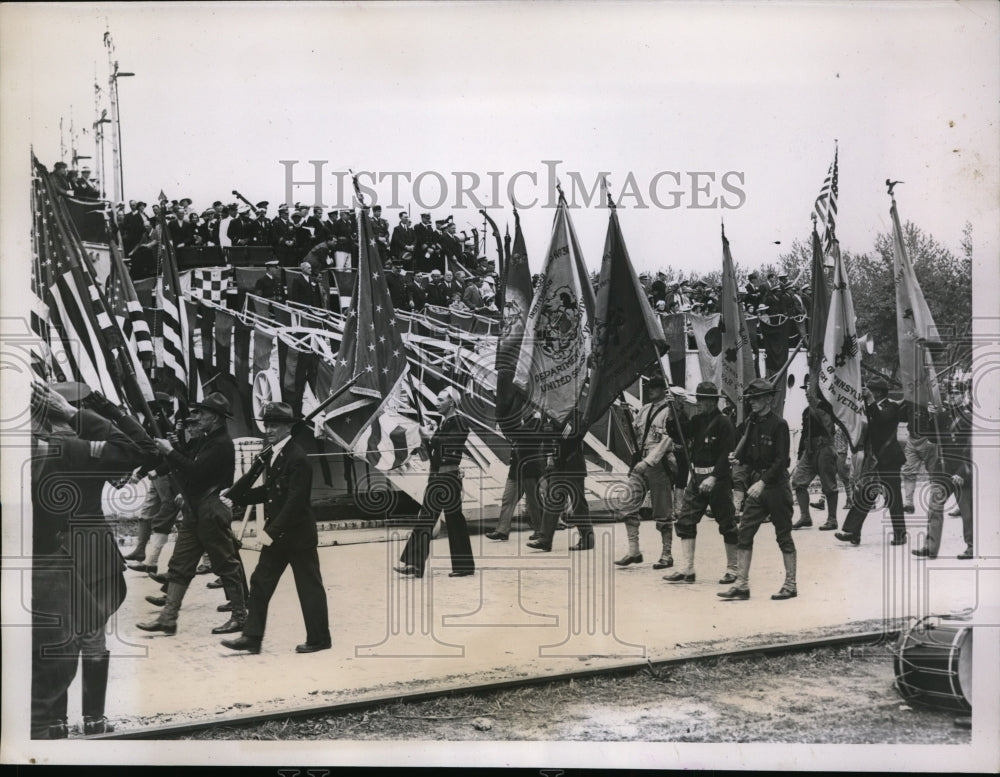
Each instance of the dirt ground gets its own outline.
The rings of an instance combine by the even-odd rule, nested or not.
[[[478,694],[454,694],[421,702],[393,704],[342,714],[278,720],[256,725],[216,728],[184,738],[204,740],[398,740],[563,741],[733,743],[969,744],[971,731],[955,726],[956,712],[907,704],[893,687],[894,675],[890,647],[884,644],[817,649],[789,654],[697,660],[678,665],[525,686]]]

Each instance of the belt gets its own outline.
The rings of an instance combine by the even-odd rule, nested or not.
[[[709,475],[714,471],[715,467],[713,465],[708,467],[693,467],[694,473],[698,475]]]

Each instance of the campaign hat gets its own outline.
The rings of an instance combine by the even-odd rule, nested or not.
[[[209,411],[225,417],[231,418],[230,407],[230,403],[222,393],[218,392],[213,392],[205,397],[201,402],[192,402],[189,406],[193,409],[197,408]]]
[[[258,419],[263,422],[294,423],[301,420],[293,411],[289,404],[282,402],[270,402],[265,405],[261,417]]]

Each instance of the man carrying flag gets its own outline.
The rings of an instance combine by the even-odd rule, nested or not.
[[[589,428],[651,364],[657,363],[659,354],[667,350],[661,325],[649,306],[649,301],[632,265],[623,237],[616,208],[609,198],[610,215],[596,300],[595,328],[589,387],[582,424],[583,429]],[[668,428],[676,423],[670,403],[666,400],[666,380],[658,374],[647,383],[649,398],[634,423],[633,438],[635,460],[630,472],[626,499],[623,504],[629,551],[615,564],[625,566],[644,561],[639,547],[640,507],[647,493],[651,494],[653,515],[662,539],[662,553],[656,569],[671,567],[673,523],[672,486],[678,464],[673,453],[674,442]]]
[[[527,401],[559,424],[565,423],[577,408],[587,375],[587,368],[592,346],[592,328],[596,303],[578,241],[569,216],[565,198],[560,191],[546,263],[534,295],[525,325],[525,334],[520,347],[514,375],[514,385],[526,393]],[[580,433],[586,429],[574,429],[574,433]]]

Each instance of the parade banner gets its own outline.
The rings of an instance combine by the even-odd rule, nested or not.
[[[657,360],[666,347],[662,326],[652,310],[629,257],[622,233],[616,208],[611,208],[597,293],[589,388],[581,429],[587,429],[616,401],[623,390],[634,383],[646,368]]]
[[[587,367],[590,354],[595,300],[564,196],[560,195],[545,265],[530,308],[514,377],[515,385],[525,391],[529,402],[559,423],[565,422],[577,407],[587,374]]]
[[[809,373],[808,394],[812,399],[818,395],[817,375],[824,351],[824,339],[829,306],[829,294],[825,277],[825,264],[823,248],[814,223],[812,234],[811,292],[811,305],[808,322],[808,352]]]
[[[720,390],[737,408],[737,423],[743,422],[744,412],[742,399],[743,387],[755,377],[750,339],[742,307],[738,300],[738,292],[729,242],[722,229],[723,254],[720,331],[721,335],[721,358],[717,361],[716,383]]]
[[[720,313],[705,314],[690,312],[686,314],[691,325],[697,350],[701,377],[701,381],[714,381],[721,349],[722,340],[719,325],[721,317]]]
[[[903,387],[903,399],[925,409],[928,403],[941,407],[940,393],[933,358],[927,346],[940,346],[940,337],[906,251],[894,197],[890,209],[893,231],[894,280],[896,293],[897,331],[900,368],[899,377]]]
[[[348,314],[340,349],[337,354],[331,381],[334,391],[358,376],[353,386],[332,404],[318,427],[329,437],[348,450],[353,450],[368,426],[378,417],[387,401],[398,394],[400,384],[404,381],[408,366],[401,334],[402,324],[397,318],[390,298],[378,253],[373,230],[367,213],[362,209],[359,216],[359,259],[356,288]]]
[[[497,387],[496,394],[498,423],[515,416],[515,393],[513,385],[515,371],[532,297],[532,282],[525,242],[516,208],[514,209],[515,232],[510,259],[505,268],[505,276],[501,285],[503,292],[503,308],[501,312],[501,327],[497,347],[495,366],[497,374]]]
[[[857,339],[855,312],[844,261],[838,252],[834,252],[834,263],[831,296],[825,332],[823,353],[816,373],[821,394],[832,406],[835,420],[843,429],[853,450],[858,450],[866,422],[866,415],[861,392],[861,359]]]

